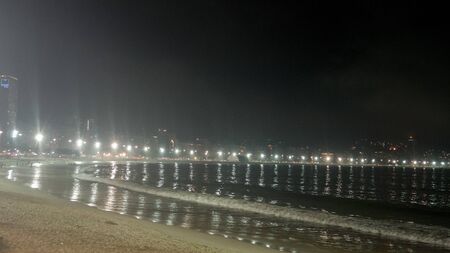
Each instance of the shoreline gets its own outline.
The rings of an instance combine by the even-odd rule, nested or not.
[[[102,248],[103,240],[98,240],[92,245],[88,243],[89,248],[95,248],[94,252],[219,252],[274,252],[278,251],[260,246],[255,246],[245,242],[241,242],[231,239],[226,239],[220,236],[213,236],[193,230],[177,227],[173,227],[160,224],[156,224],[146,220],[139,220],[132,216],[127,216],[105,211],[76,202],[71,202],[19,184],[0,178],[0,252],[53,252],[60,251],[56,243],[57,248],[47,248],[41,251],[34,250],[35,246],[30,246],[28,251],[22,249],[14,251],[7,250],[3,248],[11,249],[11,242],[28,240],[28,238],[41,238],[41,234],[21,235],[17,237],[8,237],[9,230],[3,226],[9,223],[4,221],[4,217],[14,217],[13,212],[6,216],[4,203],[11,204],[11,209],[17,210],[17,205],[22,206],[26,205],[26,209],[22,208],[20,213],[37,217],[33,220],[40,220],[43,216],[45,222],[39,226],[32,221],[26,221],[24,226],[31,226],[32,231],[48,225],[45,221],[51,220],[50,224],[57,230],[75,226],[75,231],[66,231],[70,234],[77,233],[86,233],[79,228],[86,228],[89,232],[96,231],[96,235],[92,235],[91,238],[103,237],[110,232],[105,230],[119,228],[120,220],[125,219],[128,226],[124,231],[117,233],[121,235],[127,232],[136,230],[134,223],[146,226],[146,234],[152,234],[151,238],[158,238],[158,244],[162,243],[165,247],[156,249],[143,247],[139,244],[132,243],[143,239],[142,235],[129,235],[127,240],[118,241],[110,247],[106,241],[108,248]],[[305,244],[301,252],[342,252],[335,249],[323,249]],[[98,225],[98,219],[85,219],[89,216],[101,217],[108,226],[104,227]],[[42,213],[42,208],[54,214],[60,212],[57,216],[56,221],[46,213]],[[84,220],[82,225],[69,223],[73,220]],[[83,248],[76,250],[63,252],[90,252]],[[165,251],[166,246],[176,243],[175,248]],[[86,166],[96,164],[90,161],[79,165]],[[36,203],[42,203],[36,208],[31,208]],[[66,243],[62,237],[61,239],[65,245],[70,244],[70,240]],[[143,161],[131,161],[139,164]],[[84,212],[81,218],[75,218]],[[168,235],[171,239],[164,240]],[[120,161],[117,163],[126,163],[126,161]],[[73,165],[76,161],[72,163],[63,163]],[[176,251],[182,247],[183,251]],[[20,198],[14,197],[21,194]],[[70,235],[71,238],[78,235]],[[118,248],[122,250],[113,251]],[[106,183],[111,185],[111,181]],[[3,171],[9,168],[5,167]],[[120,227],[119,231],[124,229]],[[156,232],[160,233],[155,236]]]
[[[181,252],[213,253],[218,252],[247,252],[251,253],[264,252],[268,253],[277,251],[237,241],[209,235],[195,231],[177,227],[173,227],[136,219],[132,217],[104,211],[75,202],[66,201],[25,187],[8,181],[2,178],[0,182],[0,252],[111,252]],[[324,252],[319,250],[311,250],[308,252]]]
[[[141,220],[133,217],[105,211],[76,202],[71,202],[31,188],[0,178],[0,253],[20,253],[83,252],[118,253],[127,252],[190,253],[236,253],[240,252],[253,253],[266,253],[279,252],[278,250],[263,247],[240,241],[203,233],[194,230],[154,223],[148,220]],[[322,249],[305,243],[302,252],[313,253],[340,253],[345,251],[334,249]]]
[[[450,169],[449,165],[438,165],[426,164],[428,165],[420,164],[415,165],[407,164],[399,164],[395,165],[391,164],[361,164],[357,163],[353,164],[349,163],[333,163],[335,162],[325,163],[297,162],[290,162],[282,161],[278,162],[268,161],[252,161],[246,162],[217,160],[200,160],[178,159],[161,159],[135,158],[107,159],[101,158],[97,159],[93,158],[66,158],[30,157],[21,157],[12,159],[0,158],[0,168],[4,168],[14,166],[19,167],[30,167],[37,164],[40,165],[72,165],[76,164],[81,165],[111,163],[136,163],[159,164],[171,164],[175,163],[186,164],[216,164],[239,165],[286,165],[309,166],[328,166],[339,167],[343,166],[350,167],[363,167],[376,168],[380,167],[397,168],[428,169]]]

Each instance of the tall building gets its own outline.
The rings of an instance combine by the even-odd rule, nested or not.
[[[17,105],[18,89],[17,84],[18,78],[8,75],[2,74],[0,76],[0,134],[0,144],[5,142],[11,135],[14,129],[16,129]]]

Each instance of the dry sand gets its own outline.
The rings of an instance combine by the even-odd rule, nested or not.
[[[276,252],[272,250],[237,241],[209,235],[186,229],[156,224],[113,213],[103,211],[77,203],[70,202],[50,196],[44,193],[24,187],[14,183],[0,179],[0,252],[40,253],[63,252],[106,252],[111,253],[118,252],[122,253],[129,252],[169,252],[173,253],[180,252]]]

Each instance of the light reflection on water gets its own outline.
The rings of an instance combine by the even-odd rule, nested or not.
[[[120,165],[115,164],[107,166],[98,166],[95,171],[97,175],[115,179],[120,179],[157,187],[165,187],[182,190],[211,193],[221,196],[245,199],[279,205],[303,205],[310,208],[331,210],[329,204],[341,203],[339,197],[359,199],[379,199],[383,197],[394,200],[407,200],[412,203],[424,204],[421,189],[427,189],[427,193],[436,195],[429,203],[437,205],[448,204],[448,195],[446,201],[442,193],[434,193],[428,189],[439,190],[449,186],[447,172],[440,171],[389,169],[383,173],[392,172],[391,179],[372,168],[321,167],[272,165],[253,166],[247,165],[200,165],[170,164]],[[359,234],[349,230],[308,224],[241,212],[138,193],[102,184],[80,181],[71,177],[80,167],[68,169],[44,166],[39,168],[13,169],[8,171],[6,178],[17,181],[72,201],[77,201],[104,210],[128,215],[141,219],[172,226],[178,226],[275,249],[291,252],[301,252],[302,246],[311,244],[321,248],[331,248],[357,252],[449,252],[443,249],[429,248],[425,246],[379,238],[375,236]],[[297,201],[295,193],[313,196],[324,196],[328,199],[314,199],[309,201],[304,197]],[[352,204],[350,212],[354,213],[365,204]],[[383,192],[374,190],[381,185],[390,187]],[[374,212],[379,212],[374,205],[369,207]],[[287,193],[294,194],[286,197]],[[329,200],[334,197],[335,202]]]
[[[442,169],[383,168],[363,167],[297,166],[275,165],[218,165],[214,164],[204,165],[194,165],[162,164],[148,164],[144,165],[103,167],[96,173],[97,176],[125,180],[161,188],[163,187],[194,192],[200,192],[238,198],[248,198],[256,201],[275,202],[281,205],[298,207],[305,204],[304,199],[297,203],[298,195],[307,196],[342,198],[353,200],[368,200],[395,204],[428,208],[450,208],[450,200],[448,192],[450,188],[450,171]],[[288,194],[279,199],[280,193]]]

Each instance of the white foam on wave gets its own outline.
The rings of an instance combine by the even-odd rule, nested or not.
[[[298,209],[289,207],[285,207],[249,201],[240,199],[233,199],[218,197],[214,195],[197,193],[152,187],[124,181],[96,177],[89,174],[81,173],[74,176],[78,179],[106,184],[132,191],[185,201],[248,212],[257,213],[270,216],[299,221],[308,222],[317,224],[347,228],[360,232],[378,235],[384,237],[392,238],[424,243],[447,248],[450,248],[450,229],[442,227],[380,220],[374,220],[357,217],[349,217],[318,211]]]

